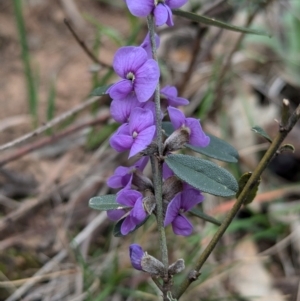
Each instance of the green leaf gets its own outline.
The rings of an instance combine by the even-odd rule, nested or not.
[[[185,11],[177,9],[172,10],[172,12],[174,13],[172,14],[186,18],[192,21],[204,24],[213,26],[238,32],[251,34],[268,36],[268,34],[262,31],[257,30],[233,25],[211,18],[200,15]]]
[[[251,203],[254,199],[257,193],[259,185],[261,181],[260,178],[259,180],[255,182],[255,183],[250,189],[248,192],[247,196],[245,197],[244,204],[247,205]],[[249,172],[242,175],[238,182],[239,188],[236,196],[237,199],[246,185],[248,181],[252,175],[252,172]]]
[[[221,222],[220,222],[214,218],[206,214],[202,211],[196,208],[194,208],[188,211],[188,212],[195,216],[196,216],[208,222],[210,222],[218,226],[222,225],[221,224]]]
[[[95,89],[91,92],[91,96],[102,96],[106,94],[106,92],[111,85],[112,87],[112,84],[109,85],[103,86],[102,86]]]
[[[93,209],[106,211],[109,210],[121,209],[128,208],[128,206],[125,206],[120,204],[116,202],[116,195],[103,195],[105,196],[100,196],[94,197],[89,200],[89,207],[93,208]]]
[[[258,126],[254,126],[252,129],[252,131],[253,131],[257,134],[261,136],[267,140],[268,142],[272,143],[272,139],[262,128]]]
[[[228,143],[225,141],[217,137],[210,134],[205,134],[210,137],[210,143],[207,147],[203,148],[194,146],[187,144],[186,147],[198,153],[200,153],[212,158],[222,161],[227,162],[234,163],[238,162],[239,155],[238,154],[237,150]]]
[[[121,228],[122,224],[124,221],[126,217],[125,217],[121,219],[115,224],[113,231],[113,235],[116,237],[121,237],[125,236],[121,233]],[[142,222],[136,226],[133,230],[128,233],[129,234],[135,231],[139,228],[147,221],[150,216],[146,216],[148,217]]]
[[[238,157],[239,157],[237,150],[228,143],[225,141],[212,135],[206,133],[206,135],[210,137],[210,143],[206,148],[196,147],[186,143],[186,147],[198,153],[200,153],[212,158],[222,161],[226,162],[235,163],[238,161]],[[174,130],[173,126],[172,126],[171,122],[163,122],[162,126],[167,136],[171,135]]]
[[[235,179],[228,171],[212,162],[202,159],[191,156],[178,154],[171,154],[166,157],[165,162],[175,174],[177,176],[182,180],[195,188],[204,192],[212,194],[217,196],[228,197],[235,195],[238,189],[238,185]]]

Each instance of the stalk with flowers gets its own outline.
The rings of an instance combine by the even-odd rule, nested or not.
[[[139,244],[131,244],[129,254],[132,265],[135,269],[148,273],[161,291],[163,300],[178,300],[191,283],[199,277],[202,266],[242,205],[250,202],[249,197],[258,185],[261,173],[273,156],[278,150],[284,138],[300,117],[300,108],[287,118],[278,135],[273,141],[269,150],[252,175],[248,176],[243,186],[239,186],[235,178],[226,170],[211,161],[188,155],[173,153],[188,148],[196,152],[222,161],[237,162],[239,153],[226,142],[204,132],[199,120],[185,116],[178,107],[187,105],[190,101],[177,95],[177,89],[173,86],[159,87],[160,71],[156,51],[161,41],[155,32],[155,28],[164,24],[173,27],[172,9],[178,9],[189,0],[146,0],[142,1],[125,0],[129,10],[134,16],[147,18],[149,32],[140,46],[130,46],[122,47],[116,52],[113,63],[114,70],[121,79],[106,90],[112,100],[110,109],[112,118],[121,125],[110,139],[110,146],[118,152],[128,152],[128,158],[135,157],[135,162],[131,167],[119,166],[107,182],[109,188],[120,189],[117,194],[95,197],[90,200],[90,207],[107,211],[108,218],[116,222],[114,232],[116,236],[128,235],[144,224],[152,214],[156,217],[161,255],[160,260],[150,255]],[[173,287],[173,276],[185,270],[184,259],[178,259],[170,265],[169,260],[165,228],[171,226],[175,235],[187,236],[193,233],[193,226],[188,218],[188,213],[220,226],[218,230],[180,287]],[[196,206],[204,200],[203,192],[223,197],[237,196],[236,204],[222,223],[204,213]],[[142,173],[150,161],[152,172],[152,179],[147,177]]]

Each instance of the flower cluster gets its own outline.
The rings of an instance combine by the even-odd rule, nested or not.
[[[175,130],[165,141],[163,147],[163,155],[182,148],[187,143],[199,147],[206,147],[210,141],[209,137],[203,132],[199,120],[192,118],[186,118],[183,112],[177,107],[189,104],[187,99],[178,96],[177,89],[173,86],[166,86],[160,90],[161,110],[160,114],[156,116],[154,96],[160,77],[160,71],[157,61],[152,58],[151,41],[148,33],[140,46],[130,46],[122,47],[116,52],[113,62],[113,69],[121,79],[112,85],[107,92],[112,100],[110,109],[112,118],[121,125],[110,139],[110,144],[113,149],[119,152],[129,151],[129,158],[135,156],[140,158],[132,167],[119,166],[108,180],[107,185],[114,189],[122,189],[117,193],[116,202],[120,204],[120,209],[108,210],[107,214],[110,219],[121,222],[120,234],[125,235],[133,231],[140,225],[152,214],[156,214],[156,203],[152,181],[143,173],[151,155],[155,155],[156,137],[162,133],[157,133],[156,118],[163,118],[167,115]],[[203,200],[203,195],[196,189],[178,179],[164,163],[163,201],[164,221],[165,227],[171,224],[175,234],[186,236],[192,234],[193,226],[183,213],[187,212]],[[141,1],[131,0],[125,0],[126,4],[133,15],[143,17],[153,14],[155,18],[157,27],[164,24],[172,26],[173,22],[171,8],[178,8],[187,2],[187,0],[145,0]],[[143,270],[155,275],[160,274],[161,264],[148,255],[137,245],[132,245],[130,249],[130,255],[133,265],[136,269]],[[179,271],[182,267],[182,262],[170,266],[170,271]],[[155,35],[156,47],[160,44],[159,36]]]

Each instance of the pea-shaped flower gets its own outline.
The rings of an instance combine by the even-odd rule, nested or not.
[[[171,9],[175,9],[180,7],[184,5],[189,0],[126,0],[126,5],[127,3],[128,8],[133,15],[139,17],[146,17],[152,12],[155,18],[156,26],[160,26],[166,23],[169,27],[174,25],[172,18],[172,13]]]
[[[115,71],[122,79],[122,80],[112,85],[107,91],[112,99],[122,100],[132,93],[134,93],[139,102],[146,102],[153,94],[158,83],[160,73],[158,65],[156,61],[148,58],[148,55],[145,49],[141,47],[127,46],[120,48],[116,53],[113,62],[113,67]]]
[[[188,211],[198,204],[201,203],[204,197],[200,192],[193,188],[188,185],[185,185],[185,189],[174,197],[168,205],[165,217],[164,224],[165,227],[170,224],[172,224],[173,231],[177,235],[187,236],[191,234],[193,230],[193,227],[189,220],[182,214]]]
[[[149,109],[135,108],[132,112],[130,116],[129,123],[124,124],[120,126],[116,133],[114,133],[110,139],[110,144],[113,148],[119,152],[130,150],[129,158],[135,155],[146,148],[152,141],[155,134],[156,128],[154,124],[154,120],[153,113]]]
[[[126,190],[121,190],[117,195],[117,199],[116,199],[119,204],[124,205],[130,208],[130,213],[126,217],[123,222],[121,226],[121,231],[122,235],[126,235],[130,232],[135,229],[135,227],[145,220],[147,216],[147,212],[145,210],[143,206],[143,197],[141,193],[137,191],[128,189]],[[110,219],[116,221],[126,215],[127,210],[123,209],[119,210],[115,209],[116,210],[107,210],[107,214]]]
[[[186,130],[189,134],[189,136],[188,143],[194,146],[205,147],[210,143],[210,139],[204,132],[201,127],[199,120],[198,120],[194,118],[186,118],[182,112],[180,110],[170,106],[169,105],[168,110],[169,116],[172,124],[175,129],[176,130],[182,128]]]

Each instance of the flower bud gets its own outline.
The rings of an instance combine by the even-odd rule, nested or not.
[[[189,140],[190,132],[189,128],[185,127],[181,127],[173,132],[166,140],[164,144],[163,154],[165,155],[166,154],[170,152],[178,150],[184,147],[184,144],[188,142]]]
[[[185,264],[183,259],[178,259],[178,260],[169,266],[168,271],[169,275],[174,275],[179,273],[185,269]]]
[[[148,196],[144,197],[143,201],[143,205],[146,212],[150,215],[151,215],[156,206],[156,201],[155,197],[152,192],[151,194],[149,191],[149,195],[146,195]]]
[[[137,190],[143,191],[148,189],[153,190],[153,185],[151,180],[143,174],[140,170],[136,169],[133,174],[132,184],[136,186],[139,189]]]
[[[164,181],[163,186],[163,199],[167,201],[167,202],[171,201],[178,192],[182,191],[183,188],[182,183],[176,176],[171,176]]]
[[[130,257],[131,263],[134,268],[138,270],[141,270],[150,274],[153,276],[159,276],[163,277],[164,275],[164,265],[159,260],[152,256],[147,254],[147,252],[144,252],[141,246],[137,244],[132,244],[129,249],[130,253]]]
[[[156,142],[151,142],[144,150],[139,153],[143,156],[159,155],[157,154],[159,154],[158,150],[158,146]]]
[[[141,262],[143,255],[144,257],[144,252],[140,245],[136,244],[131,244],[129,249],[130,255],[130,257],[131,263],[134,268],[138,270],[142,270]]]
[[[142,270],[146,272],[147,272],[153,276],[159,276],[164,277],[164,267],[163,263],[154,257],[150,255],[147,254],[147,252],[145,252],[143,257],[141,261]]]

